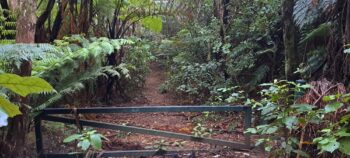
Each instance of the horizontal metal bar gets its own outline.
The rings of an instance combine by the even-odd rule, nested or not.
[[[79,108],[75,109],[61,108],[49,108],[42,110],[43,114],[63,114],[82,113],[80,114],[89,113],[95,113],[93,114],[100,113],[138,113],[159,112],[198,112],[211,111],[215,112],[226,111],[243,111],[248,108],[250,108],[251,107],[241,105],[231,106],[226,105],[224,106],[200,106],[196,105],[198,106],[155,106],[127,107],[106,107],[100,108],[102,107],[94,108]]]
[[[246,150],[251,148],[247,145],[242,143],[230,141],[214,139],[207,138],[203,138],[195,137],[191,135],[182,134],[178,133],[149,129],[137,127],[126,126],[115,124],[99,122],[95,121],[79,120],[80,124],[83,126],[88,126],[92,127],[108,129],[124,131],[128,132],[144,134],[158,136],[188,140],[205,143],[213,144],[222,146],[226,146],[236,150]],[[74,119],[67,118],[54,116],[43,116],[42,119],[43,120],[58,122],[70,124],[76,124],[76,120]]]
[[[102,158],[105,157],[126,157],[124,156],[131,157],[149,156],[153,156],[172,155],[182,153],[202,152],[206,151],[208,150],[129,150],[125,151],[103,151],[99,153],[94,153],[93,152],[92,157],[96,157],[98,156]],[[84,153],[75,153],[73,154],[45,154],[44,157],[47,158],[84,158],[86,154]]]
[[[74,154],[44,154],[39,158],[85,158],[86,156],[86,154],[82,153],[76,153]],[[95,153],[93,157],[97,157]]]

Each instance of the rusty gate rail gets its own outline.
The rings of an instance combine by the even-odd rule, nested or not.
[[[208,111],[213,112],[244,112],[244,129],[251,127],[252,112],[251,107],[238,105],[234,106],[227,105],[223,106],[189,106],[169,106],[125,107],[107,107],[85,108],[70,109],[64,108],[50,108],[42,110],[42,113],[34,119],[35,123],[36,146],[37,152],[39,158],[50,157],[71,157],[75,155],[63,154],[46,154],[44,151],[43,146],[42,129],[41,131],[42,120],[57,122],[68,124],[76,124],[76,119],[68,118],[54,115],[75,114],[96,114],[127,113],[137,113],[176,112],[204,112]],[[245,138],[244,143],[216,139],[195,137],[192,135],[149,129],[137,127],[94,121],[86,120],[79,120],[79,124],[82,126],[86,126],[116,130],[151,135],[175,138],[187,140],[218,145],[222,146],[226,146],[234,150],[247,150],[251,149],[250,138],[250,134],[245,134]],[[153,150],[142,150],[138,151],[115,151],[103,152],[98,156],[103,157],[118,156],[122,155],[127,156],[147,156],[157,154],[157,152]],[[168,151],[162,153],[174,153],[174,151]]]

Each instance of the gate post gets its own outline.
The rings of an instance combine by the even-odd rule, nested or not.
[[[41,127],[41,114],[40,114],[34,118],[35,133],[36,141],[36,145],[37,157],[39,158],[43,158],[44,153],[43,152],[43,143]]]
[[[244,130],[245,130],[251,127],[252,115],[252,108],[250,107],[245,107],[244,112]],[[251,138],[249,133],[245,133],[245,144],[249,150],[251,147]]]

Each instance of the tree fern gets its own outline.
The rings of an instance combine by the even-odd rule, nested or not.
[[[6,45],[0,45],[0,60],[2,60],[12,62],[20,62],[24,60],[27,61],[27,60],[38,59],[43,59],[53,54],[54,53],[58,53],[55,47],[49,44],[10,44]]]
[[[86,84],[96,80],[99,76],[110,77],[118,76],[116,78],[121,78],[122,76],[129,77],[129,72],[123,63],[118,66],[103,66],[106,61],[106,56],[120,49],[123,45],[134,43],[130,40],[120,39],[116,40],[112,40],[105,38],[94,39],[88,40],[80,36],[74,36],[71,38],[67,37],[62,40],[54,41],[61,53],[57,53],[53,56],[38,60],[33,60],[33,74],[46,79],[57,89],[58,93],[44,99],[36,109],[42,109],[56,103],[65,96],[74,94],[85,88]]]
[[[296,2],[294,8],[294,18],[296,25],[300,27],[301,28],[305,25],[314,22],[314,20],[330,9],[335,5],[336,1],[337,0],[296,0]]]
[[[316,39],[328,37],[326,36],[330,35],[331,27],[332,26],[331,23],[324,23],[320,25],[316,28],[312,30],[308,33],[305,35],[304,36],[300,42],[302,44],[306,44],[304,43],[310,42]]]
[[[47,107],[51,106],[59,101],[64,97],[68,95],[72,95],[76,93],[85,88],[84,83],[91,80],[95,80],[98,76],[105,76],[104,73],[106,68],[103,67],[99,68],[94,67],[84,71],[77,73],[71,74],[64,79],[62,80],[58,83],[56,83],[55,88],[59,92],[46,98],[39,106],[35,107],[34,111],[35,110],[41,110]]]
[[[0,6],[0,45],[3,44],[10,44],[15,43],[16,27],[16,18],[15,14],[14,14],[8,10],[4,9],[3,10]],[[5,17],[5,14],[7,14],[7,17]]]
[[[252,77],[246,85],[248,90],[250,91],[256,88],[257,84],[258,86],[268,74],[270,71],[270,69],[268,65],[260,65],[260,66],[256,68],[254,72],[252,73]]]
[[[305,64],[300,67],[297,72],[301,74],[304,78],[309,78],[318,70],[325,65],[322,63],[324,63],[326,59],[325,53],[326,55],[326,48],[324,47],[319,47],[315,49],[308,52],[307,54],[308,58]]]

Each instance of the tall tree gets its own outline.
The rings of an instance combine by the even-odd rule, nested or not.
[[[45,25],[44,25],[46,21],[50,17],[52,9],[53,9],[55,4],[55,0],[49,0],[46,7],[44,11],[38,18],[36,25],[35,41],[38,42],[47,42],[46,37],[45,29]]]
[[[293,18],[294,4],[294,0],[283,0],[282,3],[282,17],[284,26],[283,27],[283,37],[284,43],[285,63],[285,73],[286,79],[291,80],[295,78],[296,77],[292,74],[297,68],[299,64],[298,61],[298,57],[296,43],[296,36],[295,38],[296,27]]]
[[[347,5],[345,11],[346,9],[346,20],[345,24],[346,22],[345,27],[345,41],[346,43],[344,44],[349,44],[350,42],[350,0],[347,0]]]
[[[18,14],[19,12],[17,19],[17,31],[16,42],[19,43],[34,43],[35,41],[35,30],[36,26],[37,18],[35,14],[36,10],[36,1],[34,0],[12,0],[8,2],[10,2],[10,6],[12,10],[15,10]]]
[[[17,19],[16,32],[16,43],[35,43],[35,31],[37,18],[35,13],[36,9],[36,0],[10,0],[9,3],[10,9],[18,13]],[[0,155],[6,155],[6,157],[11,158],[21,157],[26,154],[23,152],[26,136],[27,131],[28,133],[29,125],[30,121],[28,115],[28,109],[22,106],[21,110],[23,115],[17,116],[9,121],[9,123],[5,143],[1,145],[5,148],[1,148]],[[30,76],[32,67],[31,61],[23,61],[20,66],[16,73],[22,76]],[[29,101],[25,98],[17,98],[17,101],[23,104],[25,104]]]

